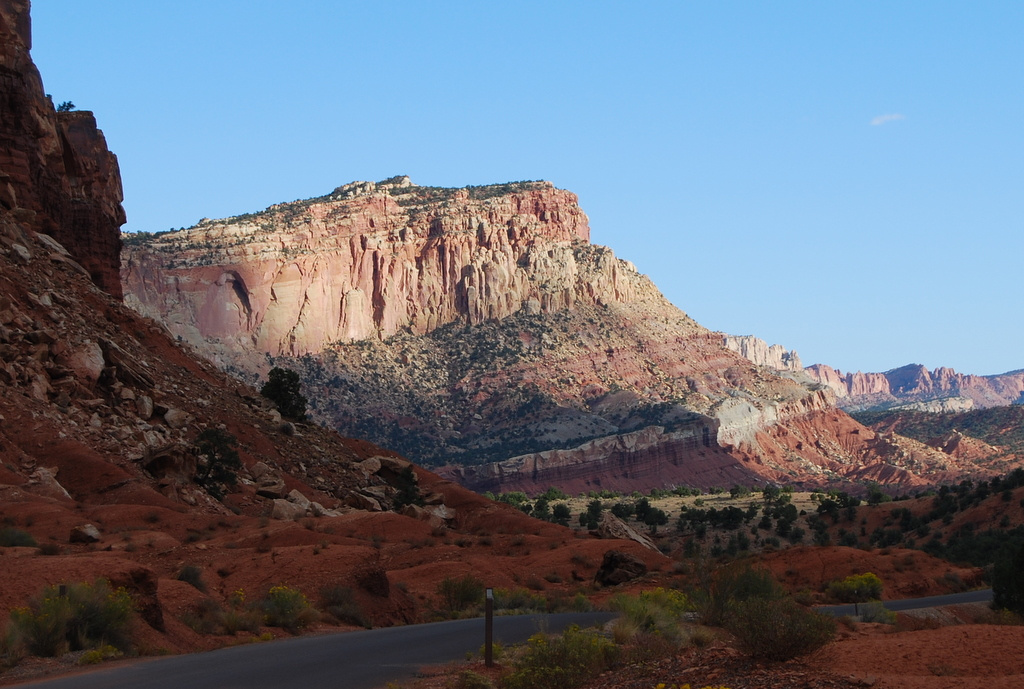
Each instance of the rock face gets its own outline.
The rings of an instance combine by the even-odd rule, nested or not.
[[[843,373],[831,367],[817,364],[804,369],[811,378],[834,391],[842,408],[852,411],[875,409],[904,408],[926,411],[958,412],[974,408],[986,408],[1024,403],[1024,370],[989,376],[964,375],[952,369],[943,367],[932,370],[920,365],[912,364],[882,373]]]
[[[783,371],[803,372],[803,367],[796,351],[790,351],[777,344],[769,346],[765,341],[752,335],[742,336],[724,335],[723,340],[724,346],[756,364]]]
[[[166,322],[174,333],[209,351],[213,342],[229,352],[259,352],[296,356],[322,350],[326,344],[392,336],[403,330],[422,335],[460,319],[472,325],[520,312],[549,313],[577,305],[628,300],[639,283],[633,268],[607,251],[588,246],[589,227],[574,195],[541,181],[456,190],[418,187],[401,177],[381,183],[352,183],[318,199],[274,206],[259,214],[208,222],[166,236],[128,238],[122,272],[129,303],[142,313]]]
[[[52,236],[66,248],[74,260],[86,269],[96,284],[118,299],[122,293],[118,269],[121,244],[119,228],[125,222],[120,175],[116,157],[108,151],[104,137],[91,113],[86,111],[58,112],[44,92],[41,78],[30,57],[31,29],[28,0],[1,0],[0,5],[0,121],[0,207],[16,212],[16,217],[31,224],[38,231]]]
[[[911,485],[928,482],[918,472],[946,475],[953,460],[923,445],[897,451],[835,408],[835,395],[802,374],[796,354],[753,338],[731,338],[702,328],[664,298],[647,278],[605,248],[589,244],[587,220],[574,195],[542,181],[459,189],[419,187],[402,177],[378,183],[352,183],[319,198],[272,206],[263,212],[201,223],[190,230],[127,238],[122,270],[128,304],[154,318],[215,361],[254,382],[273,364],[299,370],[314,417],[350,435],[372,439],[477,490],[541,492],[552,484],[574,492],[606,488],[627,491],[683,484],[704,488],[771,481],[819,485],[865,478]],[[359,494],[348,499],[369,505],[376,497]]]

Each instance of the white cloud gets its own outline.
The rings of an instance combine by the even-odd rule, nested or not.
[[[872,119],[870,123],[873,126],[879,126],[888,123],[888,122],[904,120],[905,116],[898,113],[893,113],[876,116]]]

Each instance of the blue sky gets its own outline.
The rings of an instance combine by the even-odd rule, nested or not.
[[[882,371],[912,362],[982,375],[1024,368],[1022,305],[1024,237],[1024,2],[401,2],[165,0],[37,0],[33,5],[34,55],[48,93],[94,112],[122,166],[129,230],[159,231],[322,194],[343,183],[409,174],[416,183],[446,187],[542,178],[577,193],[591,220],[592,236],[649,275],[669,299],[708,328],[763,338],[798,350],[805,364],[823,362],[847,370]]]

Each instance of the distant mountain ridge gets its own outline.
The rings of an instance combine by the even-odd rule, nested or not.
[[[756,336],[723,335],[724,345],[758,365],[765,366],[781,372],[806,374],[808,380],[827,387],[834,392],[839,407],[850,412],[890,409],[903,409],[915,411],[952,413],[1024,403],[1024,369],[986,376],[963,374],[945,366],[931,370],[919,364],[910,364],[881,373],[845,373],[821,363],[803,368],[797,353],[777,344],[771,345]]]
[[[981,376],[960,373],[950,368],[942,367],[930,370],[920,364],[911,364],[882,373],[842,373],[836,369],[816,363],[805,370],[813,379],[833,390],[842,408],[853,411],[902,407],[924,411],[966,411],[973,408],[986,408],[1024,403],[1024,369],[995,375]]]

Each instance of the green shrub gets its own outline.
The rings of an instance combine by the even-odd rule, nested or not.
[[[499,588],[493,589],[493,605],[495,611],[518,612],[544,612],[547,608],[547,600],[543,595],[532,593],[527,588],[518,587],[513,589]]]
[[[745,563],[730,565],[717,572],[707,589],[694,591],[692,597],[694,605],[703,623],[712,626],[722,626],[731,608],[737,604],[751,599],[774,600],[781,598],[786,594],[768,570],[753,568]]]
[[[226,486],[233,486],[237,481],[237,471],[243,466],[236,449],[237,439],[232,435],[220,429],[212,428],[203,431],[198,437],[196,443],[196,452],[204,459],[199,463],[195,477],[196,482],[217,499],[223,498]]]
[[[483,602],[484,590],[483,582],[471,574],[467,574],[460,578],[452,577],[446,577],[438,584],[437,591],[441,598],[444,609],[453,612],[460,612]]]
[[[5,527],[0,530],[0,547],[37,547],[37,542],[28,532],[12,527]]]
[[[881,602],[876,601],[866,603],[860,607],[860,621],[867,623],[879,623],[892,625],[896,623],[897,617],[896,613],[885,608]]]
[[[280,627],[295,633],[316,621],[317,615],[302,592],[283,585],[272,587],[265,598],[260,602],[258,607],[264,613],[266,625]]]
[[[733,605],[726,619],[726,628],[739,639],[740,649],[752,657],[769,660],[784,661],[817,650],[832,640],[836,630],[836,623],[833,618],[802,607],[789,599],[775,600],[759,598],[751,598]]]
[[[679,646],[686,637],[683,623],[685,613],[692,611],[693,607],[686,595],[681,592],[669,589],[658,588],[650,591],[645,591],[636,596],[618,595],[611,599],[610,607],[622,616],[616,624],[618,638],[624,641],[638,633],[655,634]]]
[[[202,575],[202,570],[199,566],[192,564],[186,564],[178,571],[177,580],[182,581],[191,585],[198,590],[204,593],[208,590]]]
[[[261,389],[261,395],[273,401],[283,417],[297,421],[305,421],[306,417],[307,400],[300,390],[300,380],[297,372],[275,366],[268,374],[268,381]]]
[[[838,600],[845,603],[858,603],[880,599],[883,589],[883,584],[880,578],[873,573],[869,572],[864,574],[849,576],[841,580],[831,582],[827,588],[828,594]]]
[[[320,592],[321,609],[341,622],[370,628],[371,626],[355,598],[354,592],[351,588],[339,585],[324,587]]]
[[[992,585],[994,597],[993,602],[993,608],[1008,610],[1018,614],[1024,614],[1024,545],[1010,556],[1004,556],[997,560],[993,570]]]
[[[107,580],[99,579],[92,583],[77,583],[66,585],[61,596],[61,587],[49,586],[25,607],[14,609],[11,613],[11,621],[15,638],[30,654],[48,657],[59,655],[67,650],[72,651],[111,645],[123,651],[131,650],[130,626],[134,616],[133,600],[124,588],[112,590]]]
[[[493,683],[486,677],[470,670],[464,670],[459,674],[455,685],[455,689],[493,689]]]
[[[502,689],[569,689],[583,685],[609,667],[615,660],[617,649],[611,641],[593,630],[582,630],[576,626],[570,626],[559,636],[553,637],[537,634],[531,637],[522,656],[513,663],[513,669],[501,682]]]

